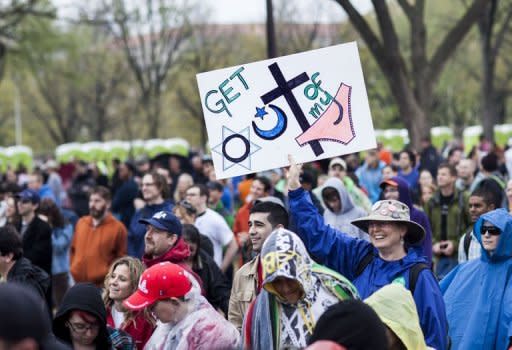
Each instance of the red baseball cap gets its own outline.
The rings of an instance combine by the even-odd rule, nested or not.
[[[399,187],[399,184],[395,181],[391,179],[389,179],[382,181],[379,185],[381,189],[383,189],[388,185],[395,187]]]
[[[192,284],[186,275],[186,271],[181,266],[168,262],[162,262],[151,267],[144,271],[139,281],[138,290],[124,301],[122,305],[131,310],[139,310],[151,305],[157,301],[163,299],[183,297],[191,290]]]

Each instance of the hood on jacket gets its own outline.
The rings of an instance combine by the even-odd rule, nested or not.
[[[409,185],[406,180],[399,176],[396,176],[389,179],[382,182],[381,182],[380,186],[382,190],[384,190],[385,186],[391,182],[395,183],[397,186],[399,194],[399,196],[398,200],[403,203],[407,205],[410,209],[413,207],[413,204],[411,196],[410,189]]]
[[[512,258],[512,217],[505,209],[501,208],[484,214],[479,218],[474,227],[474,233],[482,248],[481,260],[488,262],[499,262]],[[501,230],[497,247],[492,256],[483,248],[481,233],[480,231],[484,221],[488,221]]]
[[[364,301],[373,308],[379,317],[393,332],[400,339],[407,349],[423,350],[427,348],[420,325],[415,302],[410,291],[406,290],[401,284],[396,283],[392,283],[381,288]]]
[[[37,266],[32,264],[27,258],[23,257],[18,259],[14,265],[9,272],[7,278],[8,282],[15,282],[23,284],[27,284],[31,285],[35,287],[37,292],[44,298],[46,297],[46,294],[50,287],[51,283],[51,278],[44,270]]]
[[[341,213],[335,213],[326,206],[322,195],[321,200],[326,210],[336,215],[342,215],[352,210],[355,206],[343,183],[339,178],[331,177],[323,184],[322,191],[329,187],[336,189],[339,195],[341,204]]]
[[[53,321],[53,331],[56,337],[71,345],[70,329],[65,325],[68,319],[71,311],[76,310],[84,311],[96,317],[100,325],[99,332],[95,342],[97,349],[106,350],[110,348],[110,344],[106,321],[107,316],[105,307],[98,288],[93,283],[77,283],[66,292],[59,308]]]
[[[181,263],[185,260],[190,256],[190,252],[189,247],[183,239],[182,237],[179,237],[175,245],[166,252],[166,253],[159,257],[153,258],[148,255],[144,255],[142,259],[144,263],[148,268],[158,263],[167,261],[176,264]]]
[[[282,301],[286,300],[277,291],[272,284],[279,276],[297,281],[301,286],[303,293],[301,299],[309,293],[313,288],[313,280],[312,273],[313,261],[310,257],[301,239],[294,233],[285,229],[278,229],[269,236],[262,247],[261,256],[261,261],[263,269],[263,286],[268,292],[277,296]]]

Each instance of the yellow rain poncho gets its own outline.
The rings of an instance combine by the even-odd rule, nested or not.
[[[422,350],[429,349],[426,345],[420,325],[415,303],[411,293],[400,284],[392,283],[380,289],[365,300],[368,305],[372,307],[387,327],[391,329],[403,343],[408,350]]]

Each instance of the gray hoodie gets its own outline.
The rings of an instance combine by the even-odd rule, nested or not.
[[[327,187],[331,187],[337,190],[339,194],[341,202],[341,213],[335,213],[332,211],[323,203],[326,209],[323,215],[325,223],[351,237],[364,239],[368,241],[369,237],[367,233],[363,231],[351,224],[351,221],[358,218],[366,216],[368,214],[363,209],[354,205],[352,199],[348,193],[340,179],[332,177],[325,182],[323,189]]]

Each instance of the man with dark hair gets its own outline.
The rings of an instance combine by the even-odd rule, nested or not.
[[[484,156],[481,160],[479,172],[475,178],[470,188],[471,192],[477,187],[480,181],[487,178],[491,178],[495,180],[501,187],[504,191],[506,184],[499,171],[499,162],[498,157],[495,153],[491,152]]]
[[[435,262],[435,269],[437,277],[440,279],[446,275],[451,269],[457,265],[456,251],[459,241],[461,235],[470,223],[468,204],[468,198],[466,194],[456,189],[455,184],[457,177],[457,173],[454,167],[447,163],[443,163],[438,166],[437,177],[438,190],[434,193],[432,197],[425,205],[424,209],[428,217],[431,224],[433,246],[432,250],[433,254],[437,258]]]
[[[51,279],[49,274],[37,266],[32,264],[27,258],[23,257],[23,252],[22,243],[18,233],[13,226],[9,225],[0,228],[0,275],[6,282],[15,282],[29,287],[41,297],[47,304],[51,308]],[[5,304],[5,299],[0,302]]]
[[[463,158],[463,152],[462,148],[456,146],[456,147],[451,148],[448,153],[448,158],[447,160],[449,164],[455,167],[457,167],[457,166],[462,158]]]
[[[419,173],[416,167],[416,158],[415,153],[408,149],[405,149],[400,152],[399,157],[399,164],[400,170],[398,174],[408,182],[409,186],[413,192],[417,192],[418,188]]]
[[[201,184],[195,184],[188,188],[186,192],[186,200],[197,209],[197,216],[195,225],[201,233],[209,238],[213,244],[214,248],[214,259],[224,274],[231,265],[238,250],[238,247],[235,239],[233,233],[222,216],[211,209],[207,207],[208,197],[208,190],[206,186]],[[225,254],[222,253],[225,248]]]
[[[111,201],[110,191],[105,187],[99,186],[92,190],[89,199],[89,209],[90,215],[84,216],[77,222],[70,250],[70,271],[73,277],[76,282],[90,282],[95,284],[99,287],[103,286],[105,277],[112,262],[118,258],[126,255],[127,249],[127,231],[123,224],[119,221],[110,213]]]
[[[283,206],[272,201],[268,200],[257,203],[251,208],[248,225],[249,227],[249,233],[252,245],[252,249],[257,255],[253,259],[242,266],[235,274],[229,303],[228,320],[241,330],[244,316],[251,302],[256,298],[262,287],[261,262],[259,256],[263,244],[267,238],[275,229],[280,227],[287,228],[289,223],[288,213]]]
[[[233,227],[234,222],[234,218],[230,211],[225,207],[222,201],[222,197],[224,192],[224,188],[223,184],[217,181],[211,181],[207,183],[207,187],[209,192],[208,201],[208,206],[213,210],[221,215],[226,221],[229,227]]]
[[[498,183],[494,179],[488,178],[490,179],[483,179],[475,190],[470,195],[468,204],[469,206],[469,213],[472,225],[468,231],[461,237],[458,248],[458,262],[460,263],[474,259],[478,259],[481,255],[481,247],[475,236],[473,228],[480,216],[495,209],[500,208],[504,195],[503,191]]]
[[[430,136],[424,136],[421,141],[420,166],[420,170],[426,169],[431,173],[434,178],[437,176],[437,168],[440,163],[441,159],[437,150],[432,144]]]
[[[30,260],[35,265],[40,267],[51,276],[52,258],[52,230],[50,226],[36,215],[36,211],[39,206],[40,198],[37,192],[32,189],[25,189],[16,196],[19,215],[21,216],[21,227],[16,228],[21,234],[24,254],[26,258]]]
[[[250,188],[250,191],[245,204],[241,206],[235,217],[233,229],[238,245],[242,252],[242,261],[245,262],[249,260],[248,250],[246,244],[249,238],[249,228],[248,224],[250,211],[253,206],[255,201],[261,198],[269,195],[271,188],[271,183],[268,178],[259,176],[254,179]]]

